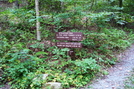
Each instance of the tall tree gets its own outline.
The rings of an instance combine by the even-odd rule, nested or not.
[[[40,28],[39,15],[39,0],[35,0],[35,4],[36,16],[36,26],[37,36],[37,40],[41,40],[40,32]]]
[[[123,1],[121,0],[119,0],[119,6],[121,9],[123,5]]]
[[[15,2],[15,7],[18,8],[19,8],[19,1],[17,0]]]

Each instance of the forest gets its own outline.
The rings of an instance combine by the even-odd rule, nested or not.
[[[52,89],[45,84],[52,82],[56,82],[61,83],[62,87],[61,89],[77,89],[91,83],[92,79],[93,79],[102,75],[107,75],[108,73],[107,68],[114,65],[119,61],[115,56],[124,50],[134,43],[134,0],[0,0],[0,87],[4,86],[7,82],[9,84],[11,89]],[[55,36],[57,32],[79,32],[83,34],[83,39],[76,42],[82,44],[82,48],[64,47],[57,47],[56,44],[58,42],[74,42],[76,41],[57,40]],[[69,55],[70,50],[73,51],[73,54]],[[48,76],[44,80],[43,75],[44,75]],[[11,6],[3,6],[7,4]],[[4,3],[4,5],[1,4]]]

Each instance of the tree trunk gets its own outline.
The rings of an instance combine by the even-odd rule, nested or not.
[[[64,2],[62,0],[61,5],[61,11],[64,12]]]
[[[41,40],[40,32],[40,28],[39,15],[39,0],[35,0],[35,4],[36,16],[36,26],[37,36],[37,40]]]
[[[15,0],[14,4],[13,2],[13,7],[16,9],[20,8],[19,7],[19,1],[17,0]]]
[[[123,5],[123,1],[121,0],[119,0],[119,6],[121,9]]]
[[[15,5],[18,9],[19,8],[19,4],[18,0],[15,1]]]
[[[90,9],[91,11],[94,5],[94,2],[96,1],[92,0],[91,3]]]

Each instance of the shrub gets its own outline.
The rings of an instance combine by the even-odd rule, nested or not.
[[[93,47],[94,49],[98,49],[105,53],[105,50],[110,50],[115,51],[119,49],[124,49],[130,45],[130,43],[127,39],[130,37],[128,36],[127,35],[124,31],[115,29],[104,29],[99,33],[95,33],[97,32],[91,33],[90,33],[87,35],[85,41],[84,39],[82,43],[86,46],[90,48]]]

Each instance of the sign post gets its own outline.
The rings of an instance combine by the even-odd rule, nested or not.
[[[70,41],[82,41],[83,37],[83,36],[82,32],[56,32],[55,38],[57,39],[55,40],[59,40]],[[56,42],[56,46],[61,48],[65,48],[63,47],[68,48],[82,48],[82,43],[78,42]],[[74,51],[72,50],[71,49],[68,53],[68,55],[72,56],[71,57],[75,55]]]

